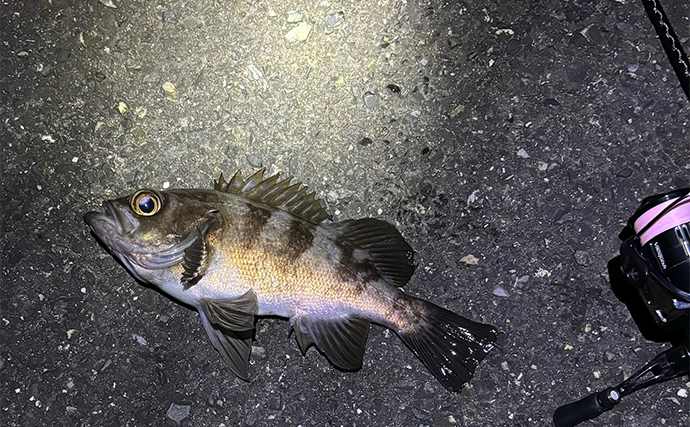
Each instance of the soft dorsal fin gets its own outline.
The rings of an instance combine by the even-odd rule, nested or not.
[[[307,193],[307,188],[298,182],[291,184],[292,176],[279,181],[279,173],[264,179],[265,168],[262,168],[245,180],[242,176],[241,171],[237,171],[230,181],[226,182],[222,174],[214,184],[215,190],[243,196],[288,212],[314,224],[319,224],[331,218],[319,200],[315,198],[314,192]]]
[[[371,262],[382,278],[391,284],[400,287],[404,286],[409,280],[415,269],[413,250],[394,226],[384,221],[372,218],[365,218],[356,220],[347,220],[325,226],[335,231],[340,238],[350,244],[342,243],[342,249],[349,258],[341,259],[341,262],[347,262],[353,269],[362,268],[367,262]],[[362,249],[362,253],[357,254],[355,249]]]

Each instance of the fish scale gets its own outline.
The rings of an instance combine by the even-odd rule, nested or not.
[[[392,224],[371,218],[333,222],[319,201],[300,184],[274,175],[265,179],[263,169],[245,179],[239,172],[227,183],[222,175],[212,190],[140,190],[130,196],[104,202],[102,210],[87,213],[85,219],[93,233],[137,279],[155,286],[172,297],[198,310],[205,329],[213,345],[234,373],[247,379],[254,323],[257,316],[273,315],[287,318],[303,353],[314,344],[337,368],[355,370],[362,366],[370,322],[392,329],[444,386],[453,391],[460,391],[493,346],[498,335],[494,327],[469,320],[434,304],[405,294],[402,289],[414,272],[413,251]]]

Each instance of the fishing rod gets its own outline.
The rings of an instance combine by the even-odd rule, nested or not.
[[[661,5],[660,1],[656,0],[642,0],[646,12],[654,28],[674,70],[683,90],[690,101],[690,62],[683,49],[683,47]]]

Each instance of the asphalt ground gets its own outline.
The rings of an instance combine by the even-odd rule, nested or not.
[[[627,309],[611,292],[607,263],[619,253],[618,234],[644,197],[690,184],[690,108],[640,2],[630,0],[570,1],[276,1],[41,1],[3,3],[0,54],[1,272],[0,321],[0,426],[548,426],[555,407],[620,382],[669,345],[644,339]],[[499,343],[461,394],[446,391],[393,333],[372,325],[362,370],[341,373],[313,348],[303,358],[283,319],[259,319],[248,383],[235,378],[209,343],[197,313],[136,282],[91,236],[81,217],[101,200],[129,194],[139,188],[208,188],[219,174],[262,168],[299,178],[323,199],[336,220],[374,216],[394,223],[416,251],[417,270],[405,291],[501,329]],[[637,392],[587,426],[688,426],[688,377],[683,377]],[[684,0],[662,2],[687,50],[690,33],[690,5]]]

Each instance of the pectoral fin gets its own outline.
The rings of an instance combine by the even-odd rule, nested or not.
[[[191,245],[185,249],[182,264],[184,271],[182,275],[181,281],[185,290],[188,289],[197,283],[203,276],[208,266],[208,252],[206,241],[200,233],[196,232],[196,237]]]
[[[184,254],[182,258],[182,266],[184,270],[181,280],[185,290],[196,284],[204,275],[208,267],[210,259],[210,247],[207,242],[206,237],[213,224],[217,221],[216,212],[214,211],[208,213],[206,218],[189,233],[189,237],[184,240],[191,240],[191,243],[184,250]]]
[[[370,324],[368,320],[353,316],[347,316],[335,319],[327,319],[305,316],[293,318],[293,325],[298,343],[303,353],[313,343],[320,349],[333,365],[344,370],[355,370],[361,368]]]
[[[251,345],[254,326],[254,316],[258,308],[258,302],[255,294],[251,290],[237,298],[215,299],[207,299],[202,301],[202,306],[199,311],[201,316],[202,322],[213,345],[233,372],[239,377],[247,381],[248,376],[247,368],[251,350]]]

